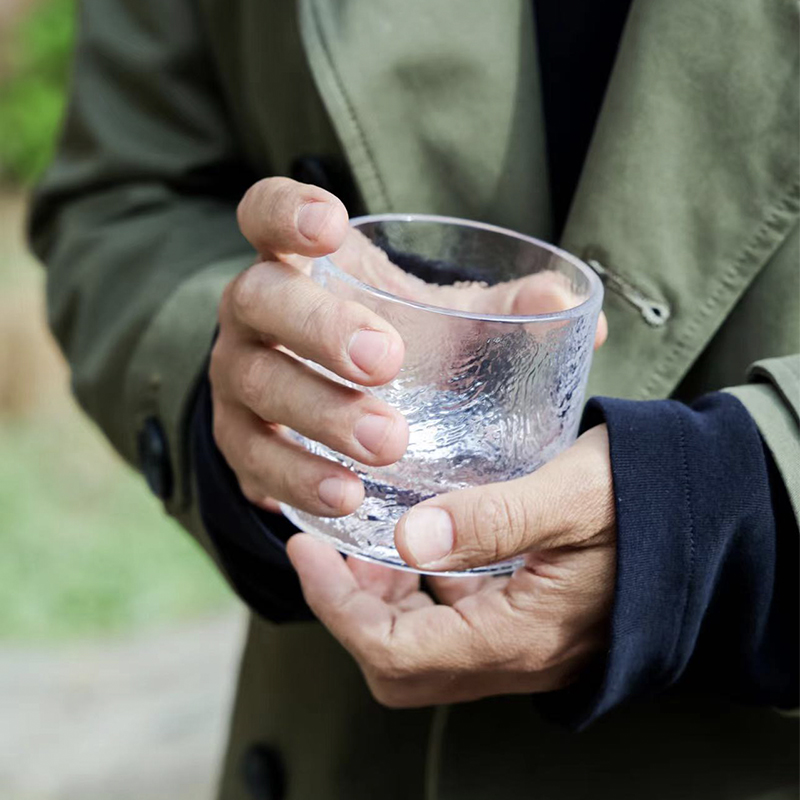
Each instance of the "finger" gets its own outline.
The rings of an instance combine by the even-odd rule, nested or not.
[[[511,313],[518,315],[532,315],[556,313],[574,307],[579,301],[566,277],[560,273],[549,271],[545,271],[518,280],[508,284],[509,290],[513,290],[511,297]]]
[[[449,605],[453,605],[463,598],[481,591],[494,580],[489,576],[481,575],[466,577],[446,577],[426,576],[426,583],[429,587],[439,602]]]
[[[419,592],[413,592],[394,606],[362,588],[340,555],[330,546],[306,534],[297,534],[288,541],[287,552],[300,580],[306,602],[317,617],[358,661],[382,701],[389,705],[415,706],[428,703],[435,697],[444,698],[460,680],[504,658],[502,645],[496,645],[484,630],[472,626],[466,617],[453,607],[432,605],[431,599]],[[465,697],[477,696],[475,687],[465,690]]]
[[[588,538],[613,529],[613,493],[605,425],[586,432],[573,446],[531,475],[512,481],[475,487],[443,495],[421,503],[400,519],[395,530],[395,544],[402,558],[413,567],[429,570],[452,570],[484,565],[508,559],[527,551],[580,544]]]
[[[393,607],[398,611],[413,611],[422,608],[434,605],[433,599],[427,594],[421,591],[415,591],[395,602]]]
[[[557,312],[573,307],[579,300],[571,289],[564,276],[557,273],[545,272],[514,282],[516,289],[512,303],[512,314],[541,314]],[[606,341],[608,334],[608,325],[605,313],[600,311],[595,332],[594,349],[601,347]]]
[[[364,590],[359,584],[357,577],[344,559],[333,547],[306,534],[295,534],[287,543],[287,554],[298,575],[306,602],[317,617],[350,652],[357,656],[363,650],[365,641],[371,638],[378,642],[388,636],[394,615],[389,605],[376,595]]]
[[[296,534],[287,543],[287,553],[298,575],[306,602],[317,617],[359,662],[369,667],[396,656],[392,646],[394,627],[399,619],[423,614],[435,608],[430,598],[422,592],[412,591],[392,606],[376,594],[362,588],[350,565],[329,545],[317,540],[307,534]],[[418,658],[417,648],[405,640],[399,644],[405,654],[412,659]],[[428,636],[427,629],[423,617],[421,626]]]
[[[392,379],[400,369],[404,355],[404,346],[399,334],[389,323],[359,303],[340,300],[293,267],[280,262],[261,262],[247,269],[234,280],[224,300],[237,323],[253,332],[255,338],[282,345],[298,355],[316,362],[348,380],[364,385],[380,385]]]
[[[312,257],[333,253],[342,244],[349,228],[347,211],[341,201],[330,193],[316,186],[300,183],[284,177],[272,177],[257,182],[246,192],[237,209],[237,217],[241,232],[259,253],[266,257],[281,254],[299,254]]]
[[[420,582],[418,574],[393,568],[355,557],[348,557],[347,564],[362,589],[376,595],[388,603],[396,603],[419,590]]]
[[[278,501],[273,498],[269,497],[264,497],[260,503],[260,507],[267,511],[277,514],[282,514],[282,510]]]
[[[408,443],[408,427],[403,415],[373,396],[332,381],[286,353],[256,344],[238,350],[225,374],[238,384],[230,389],[235,397],[264,420],[284,425],[315,441],[319,442],[362,463],[381,466],[393,463],[403,455]]]
[[[599,349],[606,341],[608,337],[608,322],[605,314],[602,310],[599,315],[595,334],[594,347],[595,350]]]
[[[334,517],[351,513],[363,502],[364,492],[363,485],[356,475],[342,465],[310,453],[298,444],[290,440],[281,429],[268,425],[245,409],[238,408],[215,412],[215,441],[236,475],[243,493],[249,501],[263,508],[272,508],[270,501],[277,500],[316,515]]]

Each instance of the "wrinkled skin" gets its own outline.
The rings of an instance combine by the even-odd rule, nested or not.
[[[443,495],[419,505],[397,523],[396,545],[407,563],[433,571],[458,569],[526,553],[526,566],[507,578],[427,578],[440,604],[420,590],[420,577],[354,559],[344,560],[336,551],[304,534],[294,536],[287,547],[311,609],[356,658],[376,699],[393,706],[413,706],[467,700],[494,694],[550,690],[568,684],[603,645],[614,584],[614,511],[605,427],[585,433],[574,446],[534,474],[518,480]],[[562,310],[574,302],[566,285],[552,274],[539,274],[487,288],[479,283],[433,286],[405,273],[349,225],[343,205],[326,191],[282,178],[270,178],[253,185],[238,206],[240,230],[260,254],[257,262],[226,287],[219,309],[220,331],[211,356],[210,375],[214,412],[214,437],[249,501],[274,512],[280,500],[314,514],[337,516],[352,513],[365,497],[360,479],[343,466],[307,452],[286,435],[289,427],[366,465],[386,465],[400,459],[408,443],[408,428],[403,416],[370,394],[331,381],[299,360],[311,359],[351,383],[368,387],[389,382],[400,369],[405,354],[402,339],[390,324],[360,304],[337,299],[309,278],[312,258],[331,253],[337,265],[364,281],[418,302],[476,312],[530,314]],[[602,314],[594,343],[600,347],[608,331]]]

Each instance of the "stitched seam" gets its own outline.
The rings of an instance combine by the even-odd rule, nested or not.
[[[695,567],[695,527],[692,509],[688,462],[686,450],[686,435],[683,421],[679,412],[673,411],[678,423],[678,440],[681,456],[684,502],[688,519],[689,553],[689,562],[686,574],[686,587],[684,595],[679,627],[674,638],[668,662],[670,666],[670,677],[677,677],[677,672],[679,655],[678,650],[681,634],[686,625],[689,611],[691,588],[694,577]]]
[[[345,85],[337,69],[323,31],[316,2],[311,1],[311,13],[318,37],[333,77],[344,104],[345,109],[355,130],[374,176],[383,201],[387,208],[391,211],[394,207],[390,200],[387,188],[377,167],[377,163],[365,132],[359,121],[352,103],[346,90]]]
[[[683,334],[655,369],[652,378],[638,396],[647,398],[654,392],[659,382],[666,378],[670,366],[681,353],[689,347],[701,322],[707,318],[714,308],[718,305],[723,294],[730,288],[728,284],[738,282],[741,271],[746,262],[756,257],[754,252],[768,237],[769,230],[776,227],[784,214],[788,211],[796,215],[798,208],[797,201],[800,194],[800,183],[794,183],[761,224],[733,263],[717,281],[717,286],[683,330]]]

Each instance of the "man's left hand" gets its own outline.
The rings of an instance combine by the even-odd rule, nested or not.
[[[600,425],[581,436],[572,447],[529,476],[505,483],[487,485],[435,497],[415,507],[399,521],[395,534],[397,548],[409,565],[431,571],[459,570],[523,555],[526,563],[508,578],[432,578],[432,587],[445,604],[438,605],[419,588],[419,577],[353,559],[346,561],[331,547],[305,534],[294,535],[287,546],[290,559],[298,571],[308,605],[357,661],[376,700],[390,707],[412,707],[467,701],[493,695],[551,691],[571,684],[606,645],[615,578],[615,517],[607,431]]]

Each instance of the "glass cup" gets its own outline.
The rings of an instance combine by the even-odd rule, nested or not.
[[[542,241],[488,224],[428,215],[387,214],[355,218],[344,246],[332,256],[316,259],[311,266],[312,279],[342,300],[357,301],[393,324],[405,343],[405,358],[399,374],[387,385],[364,389],[404,413],[410,433],[407,451],[397,463],[383,467],[368,467],[297,434],[293,434],[309,451],[340,462],[358,474],[365,486],[365,501],[352,515],[324,519],[282,504],[283,513],[301,529],[333,544],[341,552],[401,569],[409,569],[394,547],[393,537],[396,521],[416,503],[445,492],[518,478],[532,472],[570,445],[577,435],[603,294],[600,278],[578,258]],[[499,574],[511,571],[522,562],[518,559],[439,575]],[[353,386],[319,365],[309,364],[332,380]]]

